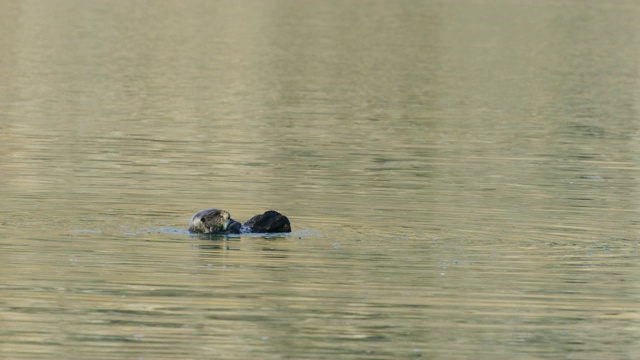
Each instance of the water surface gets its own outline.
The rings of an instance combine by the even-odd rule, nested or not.
[[[8,1],[0,4],[0,218],[0,357],[9,359],[86,358],[117,359],[393,359],[638,358],[639,313],[639,112],[640,6],[634,2],[402,1],[398,2],[192,1]],[[225,208],[240,222],[271,208],[290,217],[295,232],[285,237],[246,236],[209,239],[189,235],[185,230],[192,213],[207,207]]]

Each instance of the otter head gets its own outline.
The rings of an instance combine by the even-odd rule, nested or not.
[[[191,219],[188,230],[191,232],[208,234],[223,233],[227,230],[230,222],[230,213],[224,210],[216,209],[206,209],[196,213]]]

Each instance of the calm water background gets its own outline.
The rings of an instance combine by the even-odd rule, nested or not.
[[[640,3],[633,1],[226,1],[1,1],[0,9],[0,359],[387,359],[640,358]],[[247,236],[225,239],[200,239],[185,232],[191,214],[205,207],[222,207],[240,221],[272,207],[290,216],[295,233],[282,239]]]

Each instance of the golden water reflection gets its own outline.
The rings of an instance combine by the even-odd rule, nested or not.
[[[638,18],[640,7],[632,2],[601,3],[417,2],[240,2],[164,1],[123,3],[61,1],[7,1],[0,5],[0,161],[1,258],[0,283],[0,358],[263,358],[614,358],[636,357],[637,347],[638,161]],[[226,208],[241,222],[271,207],[290,216],[295,232],[279,239],[255,236],[203,239],[184,231],[193,212],[211,206]]]

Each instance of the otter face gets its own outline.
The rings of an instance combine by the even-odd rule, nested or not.
[[[216,209],[206,209],[196,213],[191,219],[188,230],[191,232],[208,234],[213,233],[224,233],[228,228],[230,221],[230,213],[224,210]]]

